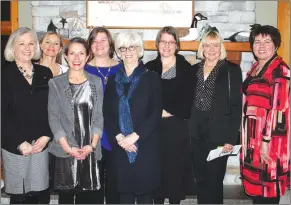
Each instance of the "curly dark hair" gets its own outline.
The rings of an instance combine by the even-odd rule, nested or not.
[[[268,25],[261,26],[260,24],[255,24],[251,26],[251,31],[249,39],[250,45],[251,45],[251,49],[253,50],[253,46],[255,39],[258,35],[267,36],[268,34],[271,38],[277,50],[280,47],[281,43],[281,37],[280,33],[278,29],[272,26]]]

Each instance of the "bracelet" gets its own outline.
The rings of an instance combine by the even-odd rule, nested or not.
[[[271,141],[264,138],[262,138],[262,141],[268,143]]]
[[[94,150],[95,152],[96,146],[95,148],[92,144],[88,145],[91,146],[93,152]]]

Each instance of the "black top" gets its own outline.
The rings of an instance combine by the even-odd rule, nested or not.
[[[134,163],[130,164],[126,152],[118,145],[115,136],[121,132],[119,126],[119,97],[116,91],[115,75],[111,76],[108,81],[105,92],[103,106],[104,122],[104,126],[108,134],[108,139],[112,146],[112,161],[115,165],[117,170],[117,185],[118,191],[127,193],[132,192],[138,194],[150,192],[158,188],[160,184],[160,154],[158,125],[160,121],[162,112],[161,86],[158,74],[148,71],[142,75],[129,101],[132,121],[134,130],[140,137],[138,141],[137,141],[139,148],[137,157]],[[127,92],[129,84],[124,87]]]
[[[220,67],[223,63],[223,60],[219,60],[216,65],[213,69],[208,76],[206,80],[204,80],[204,73],[203,69],[205,62],[206,61],[202,61],[199,65],[199,68],[197,72],[196,94],[195,99],[197,100],[195,101],[197,110],[202,111],[208,111],[211,109],[212,97],[214,93],[214,87],[216,78]]]
[[[214,88],[214,93],[212,98],[211,109],[209,112],[209,118],[210,140],[212,142],[224,144],[225,143],[231,144],[235,144],[238,138],[242,112],[242,94],[241,90],[242,78],[242,74],[240,66],[227,60],[224,60],[220,68],[215,81]],[[196,98],[195,100],[194,98],[191,112],[191,117],[189,120],[189,126],[191,133],[192,138],[196,139],[199,138],[199,129],[198,125],[201,119],[197,117],[198,111],[195,104]],[[201,62],[192,66],[192,72],[191,76],[195,87],[197,80],[197,72],[200,66]],[[193,96],[195,99],[196,94],[196,89],[194,86],[193,92]]]
[[[176,57],[176,77],[169,79],[161,79],[162,85],[163,109],[175,116],[182,119],[188,119],[190,115],[190,111],[191,109],[193,96],[192,95],[192,83],[190,75],[191,66],[189,62],[181,55],[177,54]],[[162,72],[162,63],[159,55],[155,60],[150,61],[145,65],[148,69],[158,73],[161,78]]]
[[[52,134],[48,122],[48,113],[47,109],[48,99],[48,82],[53,76],[50,69],[41,65],[33,64],[34,68],[34,76],[32,81],[32,85],[30,85],[19,70],[15,62],[12,62],[2,70],[1,81],[2,85],[1,117],[2,117],[1,124],[2,129],[1,133],[2,143],[2,148],[12,153],[19,154],[17,150],[18,145],[26,141],[30,143],[42,136],[47,136],[52,138]]]

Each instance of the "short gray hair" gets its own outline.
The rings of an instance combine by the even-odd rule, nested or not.
[[[208,38],[211,38],[217,40],[218,44],[219,42],[221,47],[220,54],[220,60],[225,59],[227,55],[226,50],[224,45],[223,40],[219,33],[211,30],[212,31],[207,32],[203,37],[199,45],[198,51],[197,54],[198,58],[203,59],[205,58],[203,52],[204,54],[204,50],[203,46],[206,42]]]
[[[141,58],[143,56],[144,50],[143,41],[141,35],[136,32],[122,32],[118,34],[115,40],[115,50],[118,55],[119,56],[120,56],[120,52],[119,48],[121,47],[138,46],[140,49],[139,56],[137,57]]]
[[[15,60],[14,54],[14,50],[15,42],[23,35],[27,33],[31,33],[34,40],[36,44],[34,56],[32,58],[33,60],[37,60],[41,57],[41,53],[39,44],[36,32],[33,30],[29,28],[25,27],[20,27],[11,34],[6,45],[4,52],[4,56],[6,60],[11,62]]]

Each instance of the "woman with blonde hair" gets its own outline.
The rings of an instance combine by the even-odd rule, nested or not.
[[[226,156],[220,157],[211,161],[206,161],[208,154],[212,150],[222,146],[222,152],[231,152],[239,134],[241,116],[242,96],[241,91],[242,75],[240,66],[231,62],[226,59],[226,53],[222,38],[217,31],[211,30],[202,37],[198,51],[198,56],[202,61],[192,66],[193,95],[191,115],[189,122],[193,152],[193,167],[197,185],[197,197],[198,203],[215,204],[223,204],[223,183],[228,157]]]
[[[48,152],[47,145],[52,136],[48,121],[48,114],[47,110],[48,98],[48,82],[53,76],[49,68],[33,63],[32,60],[38,60],[40,56],[40,51],[38,42],[36,32],[26,27],[20,27],[10,35],[4,52],[5,60],[12,62],[2,69],[1,81],[2,85],[2,99],[1,104],[2,118],[1,122],[2,132],[2,153],[4,169],[5,192],[11,196],[10,201],[11,204],[27,203],[28,204],[48,203],[50,202],[43,199],[49,199],[47,190],[49,186]]]
[[[63,44],[63,40],[59,33],[48,31],[50,32],[45,33],[41,39],[40,40],[39,45],[40,43],[40,48],[42,52],[41,58],[39,62],[39,64],[47,67],[51,69],[53,76],[56,76],[61,74],[67,72],[68,68],[67,66],[62,65],[61,60],[62,56]]]

